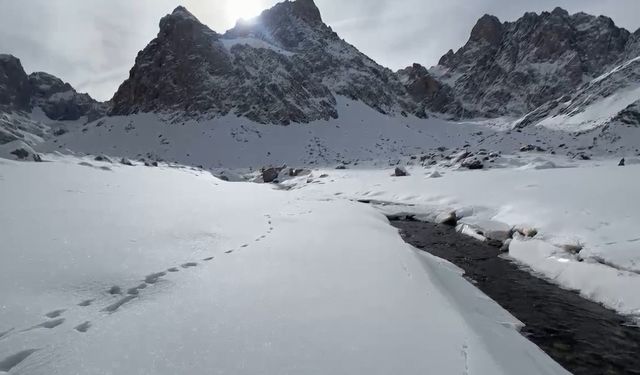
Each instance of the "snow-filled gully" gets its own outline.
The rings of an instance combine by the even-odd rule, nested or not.
[[[466,277],[485,293],[526,325],[521,332],[564,367],[575,374],[640,374],[640,329],[615,312],[582,297],[576,292],[564,289],[532,274],[510,261],[501,257],[499,249],[459,233],[452,227],[413,220],[406,218],[390,217],[391,223],[399,229],[405,241],[417,248],[449,261],[464,270]]]

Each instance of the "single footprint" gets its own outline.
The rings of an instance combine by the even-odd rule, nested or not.
[[[122,294],[122,288],[118,286],[113,286],[109,289],[108,293],[112,295],[118,295]]]
[[[229,254],[233,253],[234,250],[229,250],[225,252],[225,254]]]
[[[90,300],[86,300],[79,303],[78,306],[82,307],[86,307],[91,305],[92,304],[94,300],[92,299],[88,299]]]
[[[203,261],[207,261],[208,262],[214,259],[214,257],[207,257],[209,258],[204,258]]]
[[[171,267],[173,268],[169,268],[167,271],[172,273],[179,272],[179,269],[176,267]]]
[[[53,320],[47,321],[24,330],[21,332],[25,332],[35,330],[41,328],[52,329],[64,323],[65,322],[65,318],[60,318]]]
[[[51,319],[56,318],[57,318],[63,314],[66,310],[62,309],[58,310],[55,310],[45,314],[46,317]]]
[[[247,244],[245,244],[240,247],[242,248],[246,248],[250,245]]]
[[[4,372],[7,373],[22,362],[28,357],[32,354],[38,350],[36,349],[27,349],[29,350],[24,350],[0,360],[0,372]]]
[[[190,262],[188,263],[182,264],[181,267],[186,269],[187,268],[196,267],[198,264],[194,262]]]
[[[144,281],[148,284],[154,284],[158,282],[160,278],[166,275],[166,273],[164,272],[160,272],[152,274],[146,276]]]
[[[127,294],[130,295],[138,295],[140,290],[143,289],[144,289],[148,286],[146,285],[148,284],[145,283],[141,284],[136,287],[135,287],[128,289]]]
[[[91,326],[91,322],[87,321],[79,325],[74,328],[75,330],[82,333],[86,333],[90,328]]]
[[[105,312],[112,313],[118,310],[120,307],[136,298],[137,298],[137,296],[133,296],[129,295],[131,296],[127,296],[108,306],[101,311]]]

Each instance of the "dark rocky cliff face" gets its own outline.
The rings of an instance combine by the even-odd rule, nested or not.
[[[26,111],[30,109],[31,93],[31,86],[28,77],[21,64],[20,60],[10,55],[0,55],[0,109],[9,109],[22,110]]]
[[[616,26],[611,19],[602,16],[597,17],[581,13],[571,15],[559,7],[550,12],[528,13],[515,22],[502,23],[494,16],[484,15],[474,27],[467,43],[455,53],[451,51],[442,57],[437,68],[433,72],[438,78],[452,88],[454,97],[462,103],[467,114],[491,117],[524,114],[551,100],[570,93],[589,80],[604,72],[623,58],[631,36],[629,32]]]
[[[71,120],[77,120],[86,115],[90,121],[106,114],[107,108],[106,104],[95,101],[89,95],[77,93],[71,85],[50,74],[39,72],[27,75],[24,70],[19,59],[10,55],[0,55],[0,112],[29,112],[36,106],[41,108],[49,118],[60,121]]]
[[[335,95],[342,95],[362,102],[383,113],[422,114],[394,72],[379,65],[344,41],[323,22],[318,9],[312,0],[298,0],[279,3],[250,22],[241,22],[222,36],[202,24],[182,6],[162,19],[158,36],[138,56],[129,77],[114,96],[112,115],[121,115],[139,112],[174,112],[177,116],[200,117],[215,117],[230,114],[247,117],[257,122],[283,124],[334,118],[338,116]]]
[[[50,119],[61,121],[77,120],[86,115],[89,122],[105,115],[107,111],[107,104],[98,102],[93,99],[87,94],[77,92],[71,85],[52,75],[42,72],[37,72],[29,75],[29,79],[32,89],[32,105],[39,106]]]

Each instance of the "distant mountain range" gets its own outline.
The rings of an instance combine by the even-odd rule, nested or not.
[[[284,125],[339,118],[338,97],[361,102],[383,115],[404,117],[459,119],[499,119],[511,122],[515,128],[542,125],[571,132],[583,132],[619,124],[637,127],[640,123],[640,30],[633,33],[618,27],[610,18],[579,13],[571,15],[561,8],[539,14],[527,13],[515,22],[502,22],[490,14],[481,17],[473,28],[466,44],[456,52],[451,50],[431,69],[416,63],[396,72],[378,64],[341,38],[324,22],[313,0],[283,1],[251,21],[240,21],[223,35],[211,30],[182,6],[160,20],[160,32],[138,55],[128,77],[108,103],[98,103],[86,94],[79,94],[68,84],[46,73],[26,74],[16,57],[0,54],[0,111],[6,113],[29,113],[39,107],[51,120],[62,121],[84,119],[89,122],[104,116],[121,116],[139,113],[158,113],[174,121],[213,119],[233,114],[258,123]],[[20,136],[0,124],[0,142],[5,143]]]

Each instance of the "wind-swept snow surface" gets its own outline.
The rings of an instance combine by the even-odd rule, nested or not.
[[[640,213],[634,199],[640,189],[640,167],[635,159],[629,159],[627,167],[617,167],[617,160],[584,163],[567,168],[555,168],[553,163],[490,171],[439,171],[440,178],[432,178],[435,172],[421,168],[409,168],[410,177],[391,177],[392,170],[317,171],[330,176],[308,185],[303,179],[288,182],[304,196],[331,197],[387,202],[385,210],[390,213],[400,212],[421,215],[430,221],[444,221],[451,215],[457,217],[462,233],[504,241],[510,236],[511,228],[533,237],[529,239],[516,235],[509,248],[511,257],[565,287],[578,290],[586,297],[622,313],[640,317],[640,233],[638,229]]]
[[[0,256],[0,371],[12,374],[388,374],[567,374],[563,369],[517,332],[518,321],[466,282],[458,269],[443,261],[415,252],[374,208],[347,201],[308,199],[263,185],[223,182],[202,171],[165,167],[151,168],[65,158],[48,163],[18,163],[0,159]]]

